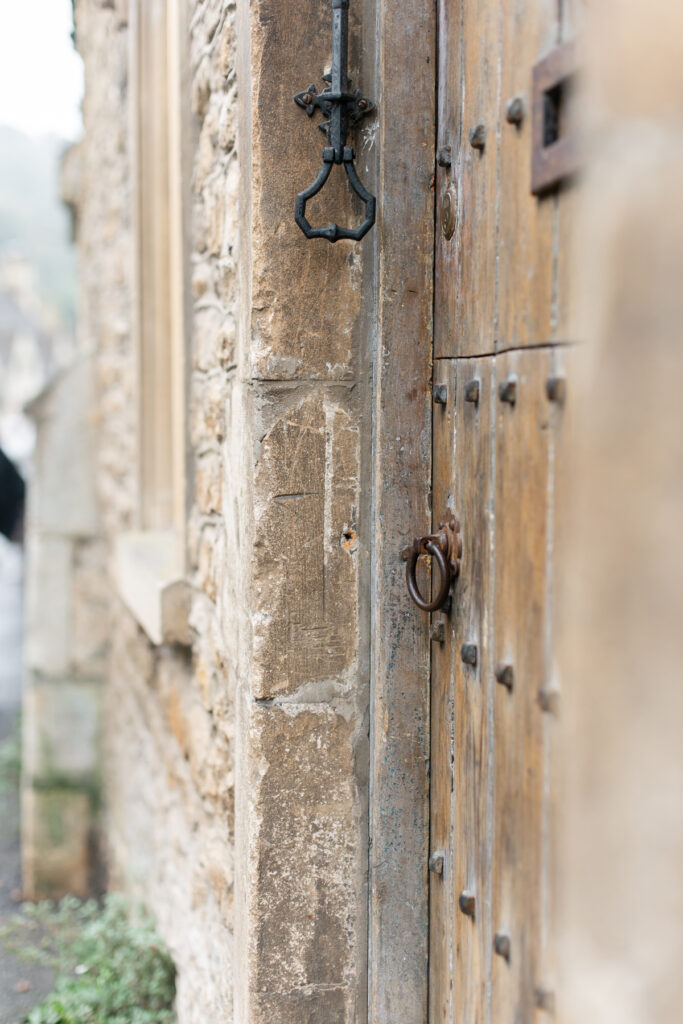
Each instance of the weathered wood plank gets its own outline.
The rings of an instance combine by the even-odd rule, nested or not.
[[[556,44],[558,31],[557,0],[502,0],[502,85],[499,115],[501,139],[500,145],[499,288],[497,344],[502,349],[550,341],[552,332],[554,196],[538,198],[530,192],[532,137],[532,67]],[[521,121],[508,120],[508,105],[514,101],[521,101],[524,113]]]
[[[555,289],[554,340],[574,342],[578,341],[577,309],[575,279],[577,263],[576,243],[578,219],[580,215],[580,177],[559,190],[555,198],[555,252],[554,259],[556,266]],[[579,38],[583,29],[584,13],[580,0],[561,0],[560,9],[559,41],[566,42]]]
[[[452,682],[454,670],[454,615],[438,611],[431,615],[432,627],[443,627],[443,642],[432,642],[430,785],[430,855],[443,855],[443,869],[441,874],[430,872],[430,975],[429,1014],[430,1024],[448,1024],[452,1021],[453,987],[451,983],[452,965],[452,921],[453,917],[452,886],[453,869],[452,846],[453,752],[454,707]],[[433,527],[437,527],[445,508],[454,507],[456,388],[456,369],[454,360],[437,360],[434,367],[434,383],[444,385],[448,388],[446,404],[433,404]]]
[[[418,0],[406,0],[402,4],[380,3],[377,54],[378,79],[383,86],[378,107],[378,130],[380,211],[374,239],[379,255],[377,286],[377,338],[375,361],[373,486],[375,535],[372,622],[370,928],[369,1020],[374,1024],[425,1024],[428,994],[428,853],[429,659],[427,619],[408,599],[400,553],[414,534],[430,527],[429,488],[431,473],[431,384],[433,265],[433,194],[431,183],[434,163],[436,19],[434,9]],[[397,74],[410,58],[411,74]]]
[[[434,292],[435,296],[434,351],[437,356],[454,355],[457,318],[457,295],[460,289],[459,270],[459,235],[457,230],[459,201],[458,192],[459,157],[462,147],[462,53],[463,42],[461,30],[463,0],[438,0],[438,33],[439,37],[437,91],[437,159],[434,172],[436,215]],[[449,238],[445,237],[442,225],[445,202],[451,203],[453,220]]]
[[[543,793],[541,903],[541,946],[539,972],[539,986],[547,995],[548,1005],[553,1004],[558,987],[557,938],[558,914],[558,852],[559,796],[562,782],[560,737],[561,689],[555,658],[555,639],[558,629],[556,596],[559,582],[557,578],[558,555],[565,545],[558,531],[564,526],[563,511],[569,506],[571,493],[570,454],[570,429],[567,421],[566,402],[569,371],[573,350],[557,345],[550,354],[546,395],[549,399],[549,446],[547,508],[547,610],[544,641],[544,678],[542,695],[544,780]]]
[[[466,3],[440,4],[440,19],[439,146],[451,145],[451,169],[438,168],[437,218],[438,222],[435,291],[438,316],[435,325],[435,355],[440,356],[474,355],[493,351],[495,341],[497,205],[497,125],[500,100],[500,21],[498,0],[474,0]],[[450,187],[457,209],[455,230],[451,240],[446,239],[440,227],[444,196]],[[477,131],[479,141],[474,146],[470,141],[470,133]]]
[[[452,908],[453,912],[453,1022],[487,1020],[491,963],[490,878],[490,768],[492,741],[490,715],[492,692],[490,657],[491,601],[491,521],[490,517],[493,434],[492,359],[467,360],[457,362],[455,509],[461,523],[463,554],[460,576],[455,587],[454,620],[455,624],[453,682],[455,714],[454,747]],[[475,896],[474,917],[465,916],[458,902],[464,890]],[[465,652],[467,660],[463,657],[463,645],[475,645],[477,655]],[[472,401],[474,387],[478,385],[478,402]]]
[[[495,935],[510,942],[509,958],[495,954],[492,969],[492,1021],[535,1020],[541,949],[541,899],[544,762],[543,717],[538,695],[545,682],[548,439],[550,411],[546,390],[549,362],[547,349],[504,354],[496,359],[497,387],[514,380],[517,389],[514,404],[496,396],[495,553],[495,628],[493,654],[496,677],[494,692],[494,818],[492,880],[492,924]]]

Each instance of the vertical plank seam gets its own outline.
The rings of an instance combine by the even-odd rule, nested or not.
[[[493,931],[493,892],[494,878],[493,873],[494,813],[495,735],[494,710],[495,618],[496,614],[495,599],[496,570],[495,555],[495,524],[496,420],[497,360],[495,356],[491,359],[491,408],[489,474],[490,507],[489,512],[489,587],[488,602],[490,613],[487,640],[489,651],[487,670],[487,694],[489,741],[488,765],[487,838],[487,850],[489,885],[487,915],[489,924],[488,937],[492,941]],[[485,1010],[487,1024],[491,1024],[492,1008],[492,975],[493,965],[492,942],[488,941],[487,946],[486,975],[486,1006]]]
[[[499,49],[496,64],[497,73],[496,88],[496,164],[495,187],[496,192],[495,213],[496,226],[495,235],[495,264],[494,285],[493,328],[494,350],[497,351],[499,342],[500,263],[501,205],[502,130],[500,113],[502,98],[502,71],[504,44],[504,6],[501,1],[498,6],[498,43]]]
[[[429,725],[429,769],[427,781],[427,853],[431,857],[432,849],[432,805],[433,751],[434,734],[432,719],[432,698],[434,678],[434,663],[432,645],[430,641],[429,650],[428,691],[427,721]],[[434,382],[434,368],[436,309],[436,275],[438,236],[436,192],[436,166],[434,166],[432,179],[434,201],[432,207],[433,223],[431,319],[432,323],[430,363],[432,383],[432,389]],[[440,19],[443,0],[436,0],[435,9],[434,44],[434,77],[433,84],[435,100],[434,109],[434,132],[433,147],[435,154],[438,146],[440,122],[439,71],[440,63]],[[427,911],[427,949],[426,1019],[428,1023],[431,1019],[432,1010],[431,1003],[431,912],[432,874],[428,870],[426,899]],[[434,401],[430,407],[431,450],[430,487],[429,499],[431,508],[431,522],[433,530],[435,516],[441,514],[434,507],[435,477],[434,440],[435,436],[434,419]]]
[[[465,110],[466,77],[465,70],[465,48],[464,44],[465,34],[465,4],[468,0],[461,0],[459,12],[460,18],[458,52],[460,87],[457,148],[458,146],[457,185],[457,233],[455,237],[457,246],[456,259],[456,276],[457,294],[455,316],[451,329],[455,331],[456,339],[460,334],[460,328],[462,317],[462,269],[463,265],[462,252],[462,231],[464,207],[463,202],[463,130]],[[450,338],[448,352],[454,352],[458,356],[458,347]]]
[[[452,981],[455,976],[455,954],[452,923],[454,919],[455,908],[454,891],[454,861],[453,852],[455,848],[455,802],[456,798],[455,775],[455,670],[457,626],[453,620],[451,635],[451,644],[449,670],[449,719],[448,724],[450,781],[450,820],[448,833],[449,837],[449,883],[446,889],[448,960],[450,982],[449,987],[449,1020],[453,1021],[454,1007],[454,995]],[[456,516],[461,514],[456,504],[458,464],[457,437],[458,433],[458,418],[461,413],[462,405],[457,396],[459,365],[457,361],[453,359],[451,376],[455,406],[453,414],[451,443],[452,447],[452,487],[453,509]]]
[[[551,932],[552,836],[552,777],[551,748],[553,725],[553,713],[540,712],[544,715],[543,774],[541,905],[541,964],[542,976],[537,980],[542,986],[546,986],[545,970],[547,945]],[[547,463],[546,522],[546,586],[545,609],[546,617],[545,628],[544,675],[542,685],[548,687],[552,682],[552,650],[554,611],[554,563],[553,558],[555,522],[555,431],[557,427],[557,409],[555,403],[551,403]],[[547,360],[550,371],[552,354]]]

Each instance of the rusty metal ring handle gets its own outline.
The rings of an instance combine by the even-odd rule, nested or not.
[[[435,611],[445,606],[449,599],[449,592],[452,581],[459,573],[462,550],[462,542],[459,531],[459,521],[448,508],[439,524],[439,529],[437,533],[415,538],[412,546],[402,551],[402,557],[406,562],[406,585],[411,598],[420,609],[427,612]],[[430,555],[435,558],[440,573],[440,585],[438,593],[432,601],[427,601],[420,592],[416,577],[417,562],[421,555]]]
[[[407,562],[406,569],[406,581],[409,594],[416,605],[424,611],[430,612],[441,608],[446,602],[450,588],[451,578],[449,566],[444,552],[436,537],[424,540],[424,550],[414,549]],[[420,593],[416,578],[417,561],[421,554],[430,554],[435,558],[439,567],[441,583],[437,597],[430,602],[424,599]]]

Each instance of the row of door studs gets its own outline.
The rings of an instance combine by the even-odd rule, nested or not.
[[[560,404],[564,404],[566,397],[566,379],[562,376],[549,376],[546,382],[546,393],[548,400]],[[513,374],[499,384],[498,395],[501,401],[514,406],[517,400],[517,391],[518,381],[516,375]],[[465,401],[478,405],[480,394],[480,382],[478,378],[474,378],[466,383],[464,390]],[[448,384],[434,384],[432,389],[434,403],[442,405],[447,405],[449,392]]]

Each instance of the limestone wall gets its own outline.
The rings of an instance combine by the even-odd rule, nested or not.
[[[230,599],[231,576],[224,557],[226,528],[222,508],[234,509],[235,495],[225,484],[226,417],[235,373],[236,183],[235,124],[234,5],[199,2],[191,6],[186,51],[191,74],[192,137],[185,140],[193,166],[191,209],[191,325],[188,356],[190,478],[187,550],[193,593],[191,619],[195,640],[191,648],[155,648],[121,602],[112,572],[107,577],[107,633],[110,641],[105,708],[105,829],[110,883],[144,899],[155,914],[179,966],[179,1015],[181,1021],[231,1020],[233,957],[233,763],[235,644],[224,602]],[[83,187],[78,214],[81,267],[80,343],[95,350],[99,417],[97,482],[109,562],[117,536],[136,525],[140,444],[136,419],[137,365],[133,342],[133,265],[129,35],[127,2],[77,0],[76,11],[77,44],[85,63]]]
[[[92,359],[85,355],[60,374],[29,408],[38,429],[33,471],[28,499],[27,522],[23,721],[22,826],[23,890],[28,898],[61,897],[66,891],[84,896],[102,887],[102,863],[100,841],[102,706],[107,640],[106,616],[107,588],[103,573],[105,555],[99,532],[99,511],[95,493],[94,444],[95,394]]]
[[[179,966],[179,1019],[182,1024],[238,1021],[360,1021],[365,1001],[368,731],[367,710],[367,635],[360,598],[370,563],[360,483],[370,448],[370,428],[365,419],[369,378],[360,332],[361,248],[307,243],[293,222],[294,195],[317,174],[322,136],[291,100],[290,93],[324,71],[330,28],[326,4],[314,16],[274,0],[237,6],[226,0],[187,0],[187,91],[191,127],[183,144],[192,171],[187,206],[189,289],[187,376],[187,545],[191,645],[155,647],[121,601],[110,564],[116,538],[136,525],[140,441],[136,413],[137,375],[133,338],[133,247],[129,20],[126,0],[76,0],[77,44],[86,64],[85,136],[78,229],[81,258],[81,344],[94,348],[98,399],[97,482],[109,568],[106,575],[108,656],[104,721],[105,830],[111,883],[146,899]],[[340,186],[333,201],[347,202]],[[358,61],[357,32],[351,50]]]

